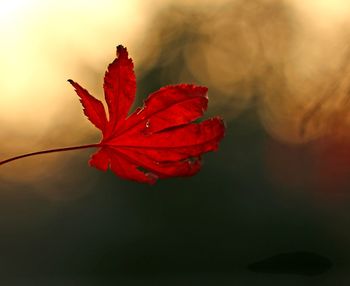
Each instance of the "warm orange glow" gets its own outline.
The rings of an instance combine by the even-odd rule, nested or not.
[[[350,3],[346,0],[281,1],[277,0],[191,1],[152,1],[130,0],[73,1],[5,0],[0,2],[0,33],[1,37],[0,56],[0,125],[0,159],[43,149],[98,142],[98,134],[82,115],[78,101],[66,80],[73,77],[98,97],[104,96],[101,87],[105,67],[114,56],[114,47],[118,44],[127,45],[137,65],[137,74],[139,79],[156,65],[163,66],[162,50],[166,48],[173,53],[173,59],[180,59],[177,69],[169,68],[173,83],[193,81],[198,84],[208,86],[211,105],[209,112],[219,113],[227,120],[232,120],[251,106],[255,108],[266,131],[276,140],[296,144],[308,142],[331,132],[335,126],[341,126],[341,130],[350,130],[350,102],[349,97],[350,81],[347,76],[350,72],[348,34],[350,23]],[[1,170],[0,177],[15,180],[35,180],[41,176],[39,171],[25,166],[34,166],[36,160],[30,160],[14,166]],[[56,165],[56,160],[47,159],[45,166]],[[18,176],[18,170],[26,170],[26,176]],[[161,72],[157,77],[162,78]]]
[[[16,154],[53,147],[73,145],[79,143],[88,143],[92,140],[98,140],[98,135],[82,115],[78,101],[70,85],[65,81],[70,77],[81,81],[98,96],[102,96],[102,90],[94,87],[101,84],[105,66],[114,56],[116,45],[122,43],[128,45],[130,50],[134,49],[138,37],[148,20],[147,7],[143,7],[141,1],[136,0],[130,1],[68,1],[6,0],[0,2],[0,33],[2,41],[0,49],[0,112],[1,136],[0,151],[1,160]],[[17,165],[16,171],[10,167],[2,169],[0,177],[27,181],[41,176],[39,171],[27,166],[35,161],[29,160]],[[48,159],[46,169],[52,164],[56,164],[55,160]],[[17,174],[26,166],[25,176]]]

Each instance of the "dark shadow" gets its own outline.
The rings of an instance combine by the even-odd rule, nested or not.
[[[320,275],[324,273],[330,269],[333,265],[330,259],[327,258],[316,253],[308,252],[290,252],[288,253],[281,253],[253,263],[248,265],[248,269],[253,272],[261,273],[278,274],[290,274],[311,276],[316,275]]]

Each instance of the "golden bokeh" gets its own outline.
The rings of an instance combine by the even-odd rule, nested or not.
[[[248,109],[256,108],[261,124],[273,139],[289,144],[303,144],[327,135],[337,129],[337,133],[349,131],[349,98],[350,82],[347,76],[350,71],[350,50],[348,42],[350,23],[350,3],[345,0],[281,1],[277,0],[175,1],[111,1],[75,1],[0,0],[0,32],[2,43],[0,47],[0,122],[1,126],[0,159],[23,153],[51,148],[91,143],[99,141],[99,134],[84,117],[76,95],[66,80],[70,77],[80,83],[96,96],[102,98],[102,80],[107,65],[115,57],[115,45],[122,44],[127,46],[134,60],[139,81],[139,92],[151,91],[165,84],[192,82],[209,87],[210,105],[209,114],[219,113],[229,122]],[[55,171],[65,164],[65,155],[51,155],[41,159],[44,167],[35,167],[38,161],[33,158],[1,168],[0,179],[6,181],[38,182],[43,179],[43,174]],[[147,95],[138,93],[139,98]]]
[[[0,5],[0,33],[2,40],[0,56],[1,65],[0,70],[1,83],[0,88],[0,121],[1,127],[0,159],[26,152],[48,148],[84,143],[85,140],[98,140],[99,136],[83,117],[76,95],[66,80],[70,78],[78,80],[98,96],[102,95],[102,80],[104,71],[107,65],[115,56],[115,46],[120,43],[127,45],[132,52],[135,48],[135,42],[138,34],[142,33],[142,28],[148,19],[146,15],[140,16],[143,12],[147,12],[147,6],[143,8],[140,1],[73,1],[1,0]],[[40,168],[34,167],[35,160],[27,159],[13,167],[2,168],[1,178],[27,181],[42,178]],[[46,171],[55,165],[60,163],[53,159],[60,156],[53,155],[45,159]]]

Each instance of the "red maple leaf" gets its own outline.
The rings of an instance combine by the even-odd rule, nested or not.
[[[222,119],[217,117],[206,120],[200,123],[192,122],[202,116],[207,107],[208,102],[207,93],[207,88],[188,84],[173,85],[164,87],[148,96],[142,107],[136,109],[132,114],[128,116],[129,110],[135,99],[136,83],[132,59],[128,57],[127,49],[120,45],[117,49],[117,57],[108,67],[105,75],[103,88],[108,109],[108,119],[102,102],[91,95],[76,82],[69,80],[75,89],[84,108],[84,113],[95,126],[102,131],[103,137],[99,145],[100,149],[91,157],[90,165],[104,171],[109,168],[120,177],[144,183],[155,183],[158,178],[164,178],[180,176],[191,176],[198,172],[201,166],[201,154],[218,149],[219,141],[223,138],[225,129]]]

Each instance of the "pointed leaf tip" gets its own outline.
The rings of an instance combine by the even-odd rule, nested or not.
[[[128,53],[127,48],[122,45],[118,45],[117,48],[117,57],[120,58],[126,58],[127,60],[128,56]]]
[[[99,129],[103,132],[105,132],[106,125],[107,123],[107,119],[103,104],[97,99],[90,95],[89,92],[77,83],[70,79],[68,79],[68,82],[72,85],[80,99],[82,105],[83,105],[84,109],[84,113],[93,124]]]

